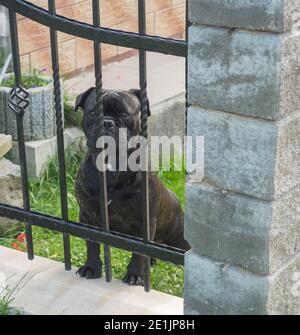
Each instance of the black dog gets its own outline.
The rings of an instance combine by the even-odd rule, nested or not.
[[[99,196],[100,192],[99,179],[99,172],[96,166],[95,149],[97,138],[99,134],[99,125],[97,121],[96,102],[96,88],[91,88],[77,97],[75,111],[80,107],[84,110],[83,123],[83,129],[87,139],[88,151],[86,157],[79,170],[76,180],[76,194],[80,209],[80,222],[99,227],[100,219],[100,209]],[[143,237],[141,194],[141,172],[129,172],[107,171],[107,181],[109,205],[109,221],[111,230],[137,237]],[[151,240],[164,244],[187,250],[189,246],[183,236],[183,212],[180,204],[175,194],[167,189],[153,172],[149,172],[150,223]],[[131,90],[129,91],[104,91],[103,101],[105,121],[105,135],[115,137],[117,144],[119,128],[127,128],[128,137],[139,135],[140,127],[140,90]],[[77,271],[81,276],[89,279],[102,277],[102,263],[100,257],[100,247],[98,243],[87,242],[87,263]],[[123,280],[131,285],[143,285],[144,256],[133,254],[126,275]],[[148,102],[148,116],[150,116],[150,111]]]

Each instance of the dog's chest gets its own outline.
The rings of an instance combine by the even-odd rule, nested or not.
[[[110,226],[111,229],[122,233],[136,236],[140,235],[141,227],[141,218],[140,214],[132,206],[131,202],[127,202],[111,199],[113,200],[109,200],[108,205],[109,216]]]
[[[141,235],[142,229],[141,209],[142,207],[140,189],[139,185],[135,184],[135,180],[129,180],[120,187],[118,188],[112,186],[110,180],[108,178],[108,208],[110,229],[118,232],[135,236]],[[92,167],[87,164],[83,164],[78,174],[76,181],[76,196],[80,207],[81,219],[83,223],[95,226],[103,225],[101,223],[100,200],[100,187],[98,178],[91,176],[90,169]]]
[[[108,194],[108,207],[109,221],[110,229],[114,231],[135,236],[141,235],[142,228],[142,221],[140,212],[141,206],[138,199],[134,197],[126,200],[115,197],[110,197],[110,194]],[[100,202],[98,197],[90,199],[87,198],[84,193],[79,192],[78,200],[80,206],[81,216],[81,220],[83,220],[83,223],[95,226],[99,226],[103,227],[101,220],[100,206]]]

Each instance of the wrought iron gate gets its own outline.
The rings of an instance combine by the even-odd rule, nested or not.
[[[150,257],[178,264],[184,264],[184,251],[150,241],[149,216],[149,189],[148,172],[142,172],[142,203],[144,235],[142,239],[137,238],[110,231],[109,226],[107,201],[106,173],[100,173],[101,197],[101,215],[105,229],[96,228],[80,223],[70,222],[68,215],[67,191],[66,178],[64,144],[59,63],[57,35],[58,31],[89,40],[94,42],[95,77],[97,98],[97,107],[102,127],[102,135],[104,130],[104,120],[102,98],[102,80],[101,43],[110,44],[139,50],[139,63],[141,98],[141,122],[142,136],[147,137],[147,89],[146,52],[149,51],[173,55],[187,58],[187,40],[185,41],[146,35],[146,19],[145,0],[138,0],[139,33],[120,31],[101,27],[100,16],[99,0],[92,0],[93,6],[93,25],[72,20],[56,14],[55,0],[48,0],[48,11],[23,0],[0,0],[0,4],[8,8],[11,35],[15,82],[15,86],[12,91],[9,106],[16,116],[20,163],[21,167],[23,198],[24,208],[18,208],[0,203],[0,216],[25,222],[26,226],[28,257],[31,261],[34,257],[34,252],[32,236],[32,225],[50,229],[63,233],[65,269],[71,270],[70,240],[69,235],[76,236],[91,241],[104,243],[106,280],[111,282],[111,267],[110,246],[116,247],[147,256],[145,270],[145,290],[150,291]],[[23,125],[23,117],[29,104],[29,93],[22,87],[16,14],[20,14],[49,28],[51,47],[53,78],[54,86],[58,152],[61,207],[61,219],[31,211],[30,204],[28,180]]]

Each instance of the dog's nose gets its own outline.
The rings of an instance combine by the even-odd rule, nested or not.
[[[110,129],[114,127],[115,126],[115,122],[112,120],[106,120],[105,119],[104,124],[105,129]]]

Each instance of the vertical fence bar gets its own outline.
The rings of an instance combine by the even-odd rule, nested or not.
[[[62,219],[65,221],[68,221],[68,203],[67,194],[66,171],[64,147],[64,136],[62,108],[61,86],[60,82],[59,65],[58,45],[57,38],[57,31],[50,27],[50,42],[51,46],[52,68],[53,72],[54,94],[56,117],[57,146],[58,150],[59,174],[60,188],[61,210]],[[65,270],[71,270],[70,238],[68,234],[63,234],[64,254]],[[55,0],[48,0],[49,13],[55,16],[56,12]]]
[[[104,136],[104,113],[103,108],[102,75],[101,44],[94,42],[94,56],[95,70],[96,92],[96,109],[98,113],[99,121],[99,126],[100,130],[99,137]],[[102,167],[99,175],[100,181],[100,201],[101,221],[103,224],[105,230],[109,231],[108,202],[106,173]],[[109,245],[104,244],[105,267],[106,281],[109,282],[112,280],[111,259],[111,253]],[[99,0],[93,0],[93,25],[100,28],[100,5]],[[104,165],[104,159],[100,163]]]
[[[188,54],[185,59],[185,136],[187,136],[188,120],[188,110],[189,106],[188,99]],[[188,44],[188,37],[189,31],[188,33],[189,25],[188,12],[189,2],[190,1],[186,0],[186,19],[185,30],[186,28],[185,35],[185,39]],[[187,144],[185,141],[183,150],[184,154],[182,158],[182,162],[184,167],[185,167],[185,172],[186,176],[188,175],[185,162],[186,162]]]
[[[141,49],[139,51],[139,64],[140,86],[141,119],[141,136],[147,139],[148,137],[148,128],[147,119],[148,115],[147,98],[147,74],[146,51]],[[146,243],[150,241],[150,232],[149,199],[149,178],[148,171],[142,171],[142,207],[143,229],[143,239]],[[144,35],[146,34],[146,15],[145,0],[139,0],[138,3],[139,29],[139,34]],[[150,257],[145,257],[144,282],[144,287],[146,292],[149,292],[151,287],[151,280],[150,275],[151,261]],[[146,147],[145,157],[148,157],[148,147]],[[147,162],[148,165],[148,159]]]
[[[187,135],[187,131],[188,111],[189,106],[188,99],[188,54],[185,59],[185,90],[186,88],[185,97],[185,135]],[[190,1],[186,0],[186,25],[185,39],[188,46],[189,34],[189,29],[190,25],[188,12],[189,6],[189,2]]]
[[[186,57],[185,62],[185,91],[186,89],[185,96],[185,135],[187,135],[187,123],[188,105],[188,79],[188,57]],[[188,30],[189,26],[188,15],[188,0],[186,0],[186,22],[185,26],[186,28],[185,35],[185,39],[188,44]]]
[[[18,31],[17,24],[16,13],[9,9],[9,17],[11,36],[11,40],[13,59],[13,63],[15,78],[15,86],[11,94],[10,107],[15,112],[17,125],[17,130],[20,164],[21,170],[22,184],[23,202],[24,210],[29,213],[30,210],[30,201],[28,183],[28,178],[25,146],[24,131],[23,120],[26,107],[29,105],[29,94],[21,87],[21,71],[19,55]],[[27,251],[28,255],[28,259],[32,260],[34,257],[32,233],[32,228],[30,224],[26,223],[25,225],[26,229]]]

